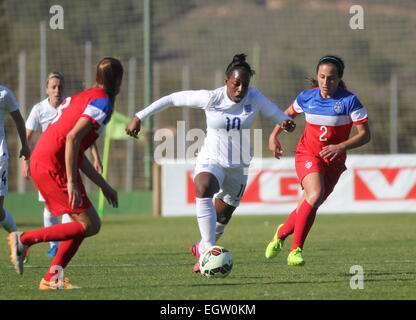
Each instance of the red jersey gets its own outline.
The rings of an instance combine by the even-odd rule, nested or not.
[[[66,135],[70,132],[81,117],[87,117],[93,124],[93,128],[81,141],[78,159],[78,167],[84,156],[84,151],[92,145],[98,137],[105,125],[109,122],[113,110],[113,106],[105,90],[101,88],[94,88],[82,92],[74,96],[65,99],[59,107],[56,115],[42,135],[41,135],[31,156],[31,160],[36,161],[44,167],[57,171],[65,170],[65,153]]]
[[[349,91],[339,88],[333,97],[325,98],[320,97],[320,88],[313,88],[300,93],[292,105],[292,109],[297,113],[305,112],[305,117],[306,123],[304,132],[297,146],[296,153],[309,153],[319,158],[324,162],[329,163],[329,159],[324,159],[319,156],[320,152],[325,145],[338,144],[348,139],[351,131],[352,124],[357,125],[368,121],[367,111],[362,105],[356,96]],[[346,156],[345,153],[332,162],[345,162]]]

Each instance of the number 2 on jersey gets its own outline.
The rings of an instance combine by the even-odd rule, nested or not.
[[[325,136],[328,132],[328,128],[325,126],[321,126],[320,129],[320,131],[322,131],[321,135],[319,136],[319,140],[322,141],[327,141],[327,138]]]

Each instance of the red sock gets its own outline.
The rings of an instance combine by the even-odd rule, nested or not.
[[[305,199],[300,206],[298,210],[297,215],[294,232],[293,240],[291,250],[298,248],[298,247],[303,248],[304,243],[309,231],[313,224],[315,219],[317,208],[311,206]]]
[[[288,236],[292,234],[294,230],[295,226],[297,213],[295,208],[289,216],[288,218],[282,227],[279,229],[278,234],[278,238],[283,240],[284,239]]]
[[[41,242],[58,241],[63,241],[75,238],[80,236],[84,236],[85,231],[82,225],[78,222],[69,222],[71,223],[59,224],[50,227],[39,229],[32,231],[24,232],[21,237],[21,241],[26,245],[30,246],[37,243]]]
[[[53,276],[59,277],[58,270],[63,270],[68,264],[77,251],[83,240],[85,236],[78,236],[78,237],[68,240],[60,242],[57,253],[52,262],[50,267],[44,277],[45,281],[50,281]]]

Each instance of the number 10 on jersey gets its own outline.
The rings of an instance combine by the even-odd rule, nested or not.
[[[240,130],[241,124],[241,119],[238,117],[234,117],[232,120],[228,117],[226,117],[226,129],[228,132],[231,128],[232,129]]]

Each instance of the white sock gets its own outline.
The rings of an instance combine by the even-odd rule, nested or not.
[[[10,233],[11,232],[17,231],[17,227],[15,222],[10,212],[3,208],[3,211],[5,215],[5,217],[0,223],[6,231]]]
[[[44,226],[47,227],[53,226],[59,223],[59,221],[58,217],[53,216],[47,208],[45,206],[43,214],[44,222]],[[60,243],[55,241],[50,241],[50,245],[51,249],[54,245],[58,245]]]
[[[73,221],[70,215],[68,214],[64,214],[62,217],[62,223],[66,223],[73,222]]]
[[[199,243],[199,253],[201,253],[211,246],[215,244],[216,232],[216,212],[212,198],[196,198],[196,209],[198,224],[201,236],[201,240]]]
[[[224,233],[224,230],[227,224],[223,224],[218,222],[216,222],[216,243]]]

